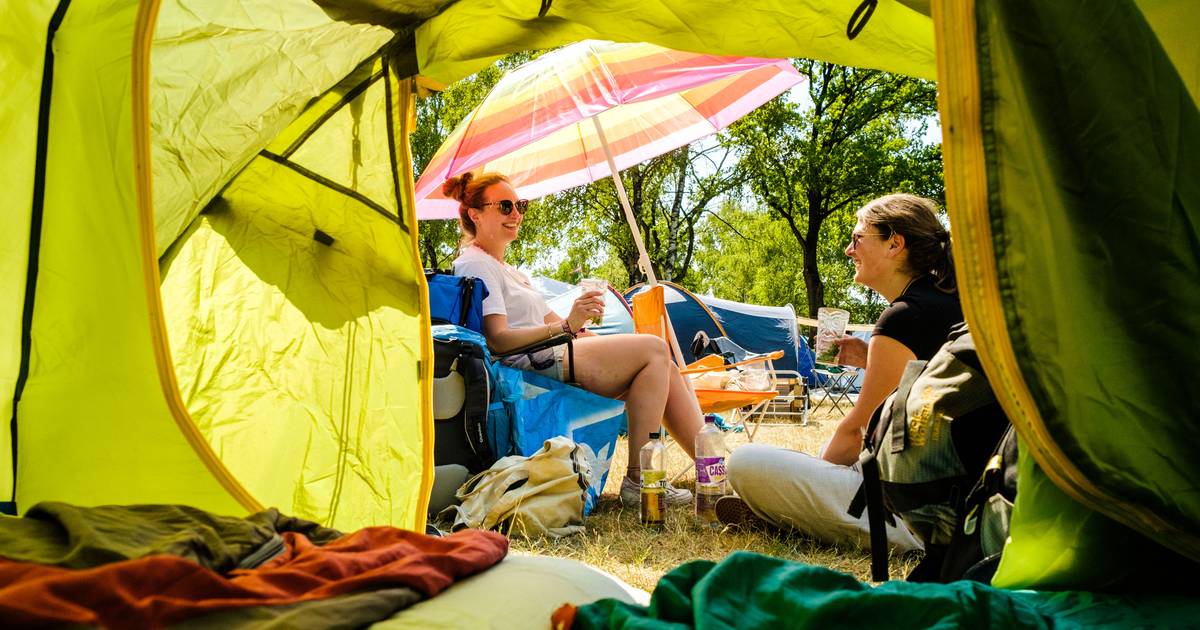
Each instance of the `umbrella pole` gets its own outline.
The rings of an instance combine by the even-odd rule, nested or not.
[[[632,232],[632,236],[639,253],[638,265],[647,276],[649,286],[656,286],[658,282],[639,231],[609,145],[598,116],[593,116],[592,120],[609,167],[612,178],[627,222]],[[683,356],[664,304],[663,315],[666,320],[665,332],[677,364],[681,369],[687,366]],[[690,391],[692,388],[690,379],[684,378],[685,383]]]

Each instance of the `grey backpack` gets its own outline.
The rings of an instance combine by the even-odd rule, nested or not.
[[[970,333],[964,323],[952,329],[944,346],[928,361],[910,361],[895,392],[875,411],[868,428],[864,451],[859,459],[865,479],[849,510],[857,518],[866,507],[871,530],[873,579],[887,580],[887,547],[883,521],[893,522],[897,514],[926,545],[926,558],[908,577],[915,581],[947,581],[960,578],[974,564],[983,559],[979,550],[969,551],[962,545],[969,508],[967,499],[1000,448],[1001,442],[1010,425],[981,368]],[[979,538],[974,527],[971,535]]]

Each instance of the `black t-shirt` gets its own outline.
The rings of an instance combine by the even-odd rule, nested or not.
[[[933,276],[926,275],[917,279],[881,314],[872,334],[887,336],[900,342],[912,351],[918,360],[929,360],[946,341],[951,327],[964,320],[957,293],[948,294],[936,289]]]

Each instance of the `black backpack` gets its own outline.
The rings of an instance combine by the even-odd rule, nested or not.
[[[884,521],[894,523],[894,516],[899,514],[914,533],[925,542],[926,558],[907,576],[910,581],[950,581],[962,578],[986,556],[978,520],[981,505],[991,505],[993,495],[1015,497],[1015,440],[1010,435],[1012,429],[984,374],[965,323],[953,328],[946,342],[930,361],[910,361],[895,392],[873,412],[860,461],[864,480],[848,511],[857,518],[866,507],[871,531],[872,579],[880,582],[888,578],[888,551]],[[1003,486],[1011,474],[1012,488]],[[1007,537],[1007,516],[1002,527]],[[970,534],[963,529],[973,525]]]
[[[434,358],[433,402],[435,432],[434,465],[459,464],[464,466],[473,474],[488,468],[497,460],[487,440],[487,416],[494,386],[489,372],[485,350],[479,344],[460,339],[440,339],[435,336],[433,340]]]

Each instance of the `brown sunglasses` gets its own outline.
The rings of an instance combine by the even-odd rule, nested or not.
[[[526,199],[520,199],[515,202],[511,200],[506,199],[500,201],[484,203],[480,205],[478,209],[493,205],[497,206],[502,215],[507,216],[511,214],[514,210],[518,210],[522,215],[526,214],[530,202]]]

